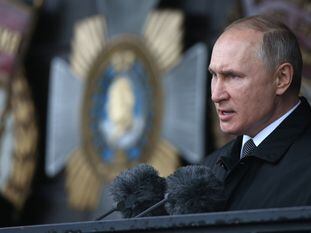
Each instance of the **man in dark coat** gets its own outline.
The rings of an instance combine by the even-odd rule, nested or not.
[[[283,24],[265,16],[254,16],[239,20],[228,26],[215,43],[209,67],[212,77],[211,86],[212,96],[219,118],[220,127],[223,132],[239,136],[237,138],[212,154],[207,159],[206,164],[212,167],[217,177],[225,182],[225,187],[228,198],[226,209],[231,210],[267,208],[311,205],[311,107],[304,97],[299,98],[302,64],[301,54],[297,40],[293,33]]]

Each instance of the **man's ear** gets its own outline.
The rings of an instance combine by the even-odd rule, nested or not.
[[[284,63],[280,65],[279,66],[276,71],[276,93],[277,95],[281,95],[284,94],[289,87],[292,81],[294,72],[293,67],[290,63]]]

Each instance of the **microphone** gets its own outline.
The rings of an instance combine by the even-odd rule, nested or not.
[[[171,215],[211,212],[224,210],[227,199],[224,190],[224,184],[219,180],[218,180],[209,167],[202,165],[190,165],[188,166],[179,168],[171,175],[166,179],[167,185],[167,193],[169,197],[165,204],[166,211]]]
[[[227,199],[224,190],[224,186],[222,182],[218,180],[209,167],[202,165],[190,165],[188,166],[179,168],[171,175],[166,180],[167,188],[164,199],[144,211],[135,217],[140,217],[144,216],[156,208],[164,204],[167,212],[171,215],[211,212],[224,210]]]
[[[137,167],[131,168],[120,173],[113,181],[110,186],[110,192],[112,196],[114,201],[117,203],[116,207],[111,210],[97,219],[99,220],[105,217],[115,211],[120,211],[125,218],[129,218],[134,217],[145,210],[149,207],[162,200],[164,196],[166,185],[165,179],[159,176],[157,171],[151,166],[146,164],[139,164]],[[163,206],[162,208],[158,208],[147,213],[148,216],[168,215]]]

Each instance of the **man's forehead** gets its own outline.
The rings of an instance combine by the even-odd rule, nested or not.
[[[242,30],[231,29],[223,33],[216,42],[213,49],[211,59],[210,68],[220,70],[229,69],[234,68],[231,66],[235,63],[239,63],[250,62],[250,59],[257,59],[260,57],[258,56],[261,46],[262,37],[251,33],[255,30],[248,29]]]
[[[254,41],[258,42],[262,41],[263,33],[263,32],[256,30],[252,28],[243,27],[235,26],[237,27],[232,27],[225,31],[220,35],[218,39],[224,38],[227,37],[244,40],[250,41]]]
[[[222,33],[215,43],[214,48],[223,48],[221,47],[227,48],[232,48],[227,45],[234,44],[236,46],[253,48],[257,48],[261,47],[263,39],[263,33],[252,29],[244,28],[232,28]]]

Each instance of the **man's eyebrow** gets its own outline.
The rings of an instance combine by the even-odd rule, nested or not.
[[[245,76],[243,73],[235,70],[229,69],[230,70],[225,70],[218,72],[224,76],[238,76],[242,77]]]
[[[235,70],[229,69],[227,70],[222,70],[218,72],[220,75],[225,76],[239,76],[241,77],[246,76],[241,72]],[[215,74],[216,73],[213,69],[209,67],[208,69],[211,74]]]

